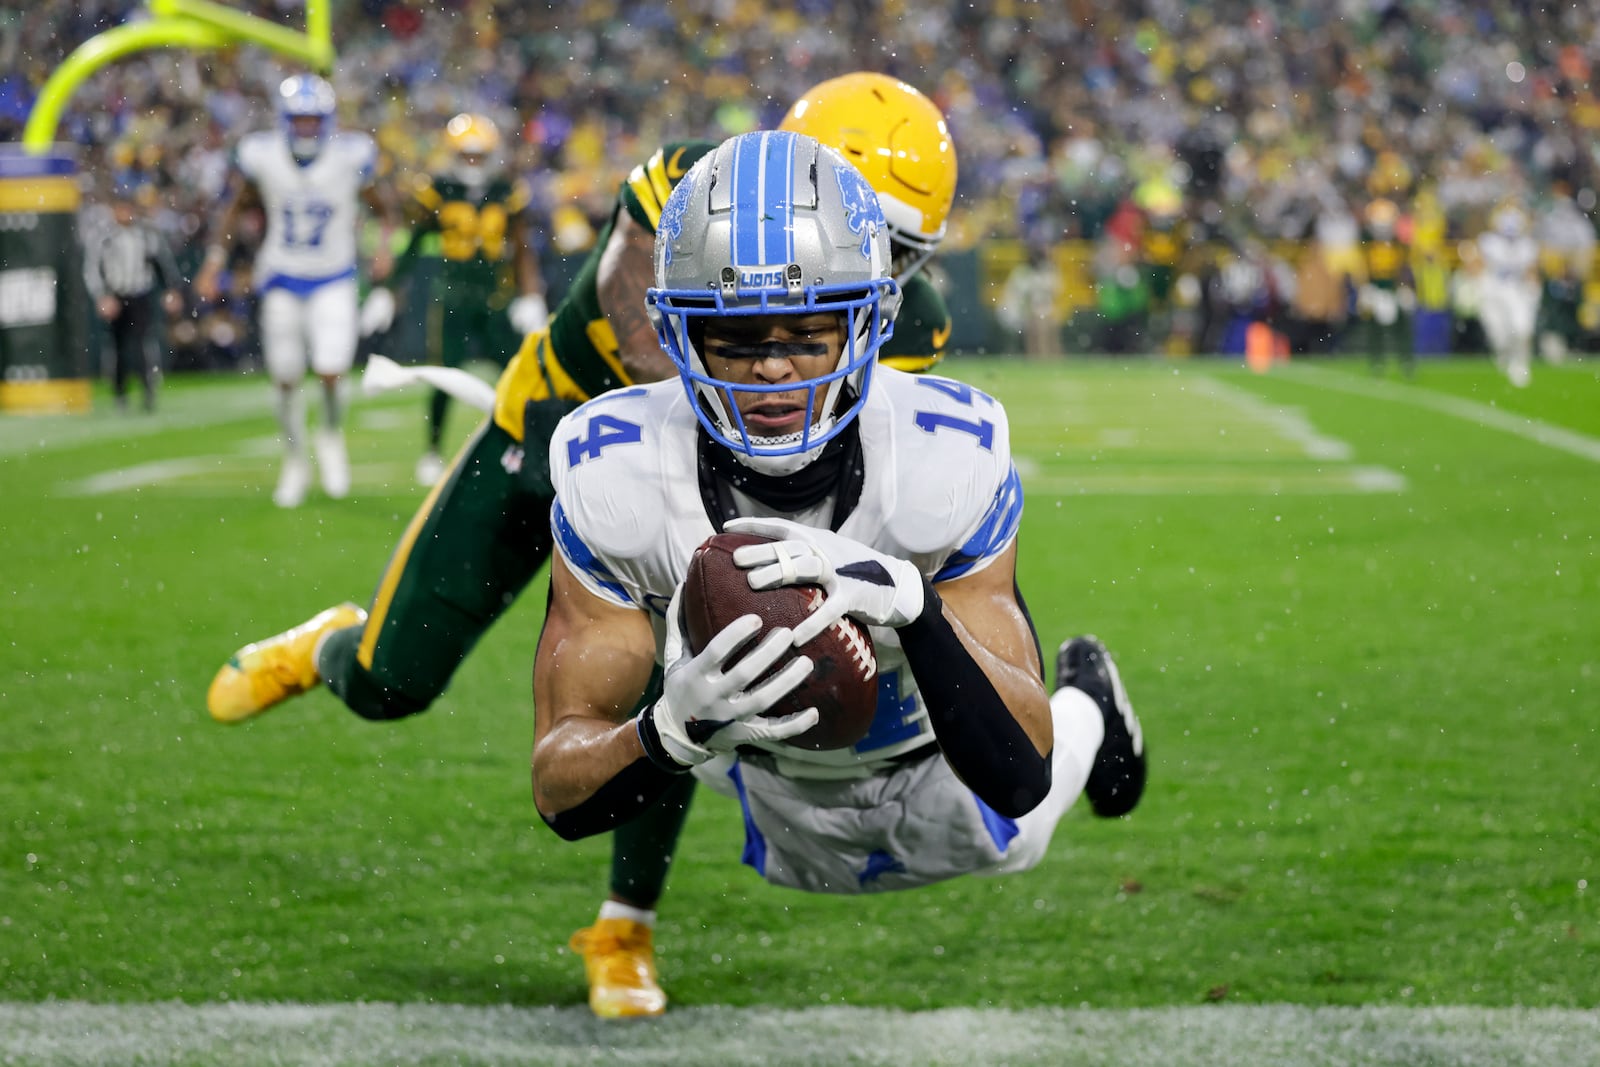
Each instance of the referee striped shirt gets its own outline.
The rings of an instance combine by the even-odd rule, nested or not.
[[[136,221],[127,225],[111,224],[86,251],[85,274],[90,291],[96,297],[111,295],[119,298],[138,297],[150,294],[159,280],[163,288],[172,288],[179,282],[179,274],[170,250],[162,236],[145,222]]]

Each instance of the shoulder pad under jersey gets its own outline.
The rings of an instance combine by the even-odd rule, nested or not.
[[[891,451],[895,459],[894,505],[887,515],[892,540],[912,552],[941,560],[934,581],[948,580],[982,568],[1011,544],[1019,530],[1023,503],[1021,485],[1009,452],[1009,425],[1004,408],[997,400],[968,384],[935,375],[910,375],[881,367],[872,385],[872,396],[883,408],[874,433],[893,435]]]
[[[681,384],[675,379],[611,392],[584,403],[562,419],[551,438],[548,465],[557,500],[552,511],[552,531],[559,549],[575,571],[583,571],[604,586],[608,572],[598,561],[608,558],[632,559],[659,541],[668,511],[666,495],[684,473],[669,470],[675,450],[662,440],[661,428],[669,423],[671,411],[685,402]]]

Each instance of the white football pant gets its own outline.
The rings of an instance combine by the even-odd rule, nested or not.
[[[1482,288],[1479,299],[1480,320],[1497,365],[1518,385],[1526,384],[1531,361],[1533,337],[1540,299],[1538,287],[1525,281],[1508,282],[1490,279]]]
[[[1030,869],[1044,857],[1057,824],[1080,795],[1104,736],[1104,720],[1097,704],[1086,693],[1070,688],[1055,692],[1050,703],[1054,733],[1051,791],[1035,809],[1012,821],[986,812],[940,754],[904,763],[861,778],[838,780],[800,779],[773,774],[752,760],[719,756],[693,769],[698,780],[742,803],[746,826],[745,861],[771,883],[812,892],[855,893],[909,888],[967,874],[1002,874]]]
[[[319,375],[345,375],[353,367],[358,341],[358,305],[356,280],[349,278],[324,284],[303,297],[281,288],[271,288],[261,298],[259,317],[265,366],[272,380],[279,383],[299,383],[309,369]]]

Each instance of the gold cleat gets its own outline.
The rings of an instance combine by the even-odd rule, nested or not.
[[[589,985],[589,1004],[593,1013],[600,1018],[654,1017],[664,1013],[667,997],[657,983],[654,961],[652,927],[627,919],[597,919],[595,925],[576,931],[569,943],[569,949],[583,957]]]
[[[260,642],[242,647],[219,671],[208,689],[207,706],[212,718],[221,723],[237,723],[259,714],[288,698],[308,691],[319,683],[320,677],[315,662],[315,653],[320,639],[331,631],[364,624],[367,613],[355,604],[347,602],[321,612],[303,624]]]

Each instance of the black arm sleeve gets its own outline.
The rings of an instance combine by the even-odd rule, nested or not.
[[[565,840],[572,841],[608,831],[640,814],[651,805],[679,778],[678,774],[663,770],[644,757],[626,767],[581,804],[553,816],[540,813],[546,824]]]
[[[924,579],[925,605],[920,617],[897,631],[905,654],[926,705],[941,750],[958,777],[998,814],[1015,818],[1033,809],[1046,797],[1051,785],[1050,755],[1041,756],[942,613],[942,600]]]

